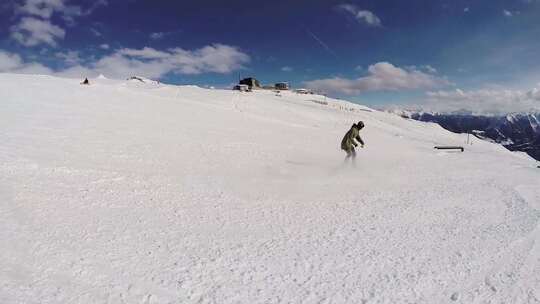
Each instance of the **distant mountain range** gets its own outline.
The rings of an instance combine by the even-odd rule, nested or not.
[[[403,117],[428,122],[433,122],[437,123],[447,130],[458,133],[470,133],[481,139],[488,140],[501,144],[508,149],[512,151],[521,151],[540,161],[540,113],[514,113],[502,116],[490,116],[476,115],[462,111],[447,114],[423,112],[399,111],[392,111]]]

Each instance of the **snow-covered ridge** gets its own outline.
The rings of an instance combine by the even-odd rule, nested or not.
[[[483,302],[532,303],[540,297],[540,194],[538,186],[540,171],[532,159],[476,138],[469,146],[466,135],[452,133],[435,124],[410,120],[344,101],[317,96],[259,91],[248,93],[161,84],[142,86],[124,80],[90,79],[90,86],[80,85],[78,80],[39,76],[0,74],[0,244],[0,298],[2,303],[170,303],[466,303]],[[343,134],[359,119],[367,125],[360,133],[367,145],[358,151],[356,165],[343,162],[344,154],[339,147]],[[437,145],[464,145],[465,153],[432,149]]]
[[[540,160],[540,128],[539,123],[540,117],[540,113],[533,112],[527,113],[512,113],[501,116],[491,115],[492,116],[480,115],[475,115],[461,111],[453,113],[418,112],[407,110],[392,110],[391,112],[402,117],[415,119],[421,121],[438,123],[443,127],[451,131],[461,133],[473,133],[485,139],[501,144],[512,151],[521,151],[528,154],[535,159]]]
[[[409,118],[413,115],[421,115],[425,114],[432,115],[439,115],[472,116],[497,117],[507,117],[508,119],[512,119],[516,117],[530,116],[531,117],[540,117],[540,112],[533,109],[527,112],[515,112],[504,114],[499,114],[480,112],[475,112],[468,110],[464,109],[453,111],[447,111],[443,112],[435,111],[425,110],[418,108],[406,108],[392,107],[383,110],[386,112]]]

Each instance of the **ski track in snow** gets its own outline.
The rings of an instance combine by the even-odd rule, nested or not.
[[[436,125],[413,121],[329,98],[326,106],[309,100],[322,96],[306,96],[283,92],[280,98],[269,92],[246,93],[96,79],[90,87],[79,86],[78,81],[51,77],[0,74],[0,244],[0,303],[540,303],[540,173],[532,159],[507,151],[500,146],[477,140],[462,153],[443,152],[432,149],[436,144],[463,145],[467,135],[451,134]],[[367,124],[361,132],[367,147],[359,150],[356,164],[344,163],[338,142],[353,122],[362,120]]]

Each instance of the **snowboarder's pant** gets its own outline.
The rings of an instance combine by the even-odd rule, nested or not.
[[[355,158],[356,156],[356,152],[354,148],[355,147],[352,147],[348,149],[344,149],[347,154],[346,158],[352,158],[350,157]]]

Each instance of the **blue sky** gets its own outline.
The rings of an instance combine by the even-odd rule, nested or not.
[[[0,72],[56,74],[60,76],[81,77],[101,73],[109,77],[124,78],[134,74],[156,78],[169,83],[208,85],[220,87],[229,86],[241,76],[255,76],[265,83],[288,81],[297,87],[310,87],[332,95],[373,105],[404,104],[417,102],[445,104],[456,102],[455,107],[468,106],[469,102],[490,103],[489,99],[518,99],[516,110],[536,107],[537,89],[540,78],[540,0],[442,1],[435,0],[387,1],[150,1],[136,0],[123,1],[103,0],[86,1],[64,0],[10,0],[0,3]],[[488,107],[499,107],[499,102]]]

